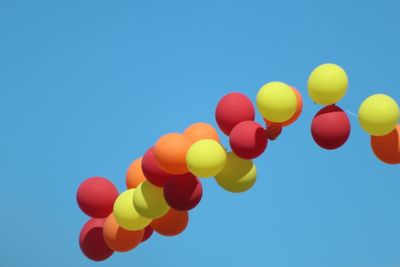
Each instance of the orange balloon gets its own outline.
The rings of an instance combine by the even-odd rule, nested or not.
[[[164,171],[170,174],[178,175],[187,173],[188,171],[186,164],[186,154],[192,143],[192,142],[189,138],[182,134],[176,133],[171,133],[161,137],[156,143],[154,147],[154,154],[156,158],[160,168]]]
[[[201,122],[190,125],[188,128],[186,128],[183,134],[189,138],[193,142],[195,142],[204,139],[211,139],[215,140],[219,143],[219,137],[217,131],[209,124]]]
[[[167,236],[174,236],[179,234],[184,231],[188,224],[189,219],[188,212],[186,211],[179,211],[172,209],[170,209],[168,213],[162,217],[159,218],[152,221],[151,226],[156,232],[162,235]]]
[[[131,250],[140,244],[143,238],[144,234],[144,230],[133,231],[129,231],[124,229],[118,225],[114,216],[112,212],[106,219],[104,223],[103,230],[103,236],[106,243],[108,247],[114,251],[122,252],[126,252]]]
[[[303,107],[303,102],[301,93],[298,90],[291,86],[291,88],[295,94],[296,96],[297,101],[297,105],[296,110],[293,116],[288,120],[284,122],[278,123],[283,127],[288,126],[295,122],[299,117],[301,114]],[[264,119],[267,125],[271,125],[273,123],[269,121],[267,121],[269,120]]]
[[[387,135],[383,136],[371,136],[371,146],[375,155],[382,161],[388,164],[400,164],[400,124],[394,130]]]
[[[139,158],[132,162],[127,171],[126,176],[126,185],[127,189],[135,188],[141,183],[147,179],[143,173],[141,165],[142,165],[142,158]]]

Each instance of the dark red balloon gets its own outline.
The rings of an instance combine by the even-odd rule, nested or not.
[[[216,108],[215,114],[217,123],[220,129],[227,135],[229,135],[231,131],[235,126],[241,122],[255,119],[255,112],[254,107],[251,101],[248,97],[243,94],[239,93],[230,93],[221,98]]]
[[[265,129],[261,125],[256,122],[252,121],[244,121],[235,126],[231,132],[229,137],[230,145],[234,154],[241,158],[246,159],[252,159],[257,157],[262,154],[265,150],[268,144],[268,140]]]
[[[267,138],[272,141],[277,139],[281,133],[283,128],[281,124],[277,123],[273,123],[269,125],[268,124],[266,131]]]
[[[93,177],[87,179],[81,183],[77,191],[77,195],[76,196],[78,204],[81,210],[86,214],[91,217],[98,218],[104,218],[108,216],[113,210],[113,206],[115,201],[118,196],[118,191],[116,187],[110,181],[105,178],[99,177]]]
[[[102,261],[110,257],[114,253],[106,244],[103,235],[103,227],[105,219],[92,218],[83,226],[80,233],[79,240],[80,247],[84,255],[90,259],[94,261]]]
[[[159,166],[157,162],[156,158],[154,154],[154,149],[152,146],[144,155],[142,161],[142,169],[143,173],[149,182],[156,186],[163,187],[165,183],[171,176],[171,175],[163,171]]]
[[[202,197],[202,186],[198,178],[190,173],[181,175],[173,176],[165,183],[164,188],[164,196],[166,201],[170,207],[176,210],[182,211],[186,211],[192,209],[197,206],[200,201]]]
[[[351,127],[350,122],[346,113],[342,109],[335,105],[330,105],[321,109],[315,116],[312,122],[311,129],[312,136],[315,142],[321,147],[325,149],[330,150],[336,149],[340,147],[345,144],[349,137],[351,131]]]
[[[147,240],[151,237],[154,231],[152,227],[149,225],[144,229],[144,233],[143,238],[141,242],[145,242]]]

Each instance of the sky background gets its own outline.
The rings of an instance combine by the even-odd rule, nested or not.
[[[15,1],[0,1],[0,167],[1,171],[0,200],[0,267],[33,266],[47,267],[60,266],[194,266],[355,267],[400,267],[400,166],[385,165],[375,158],[369,146],[369,136],[361,130],[355,117],[350,116],[353,131],[345,146],[335,151],[321,150],[312,140],[310,130],[311,119],[320,108],[307,97],[306,81],[313,68],[322,63],[333,62],[342,66],[349,75],[349,92],[338,105],[355,113],[363,99],[374,93],[385,93],[400,101],[400,3],[396,1],[152,1]],[[279,140],[270,143],[264,155],[257,159],[258,179],[251,191],[240,194],[225,193],[213,179],[203,179],[204,193],[202,201],[190,214],[190,224],[184,233],[174,239],[156,235],[132,252],[115,255],[105,262],[94,264],[82,255],[78,245],[79,230],[88,218],[78,208],[75,199],[76,189],[84,179],[93,176],[107,177],[124,191],[126,169],[131,162],[142,155],[163,134],[184,130],[189,124],[200,121],[215,124],[214,111],[217,102],[224,94],[235,91],[244,93],[254,100],[258,89],[265,83],[274,80],[284,81],[298,88],[304,96],[304,112],[296,123],[285,130]]]

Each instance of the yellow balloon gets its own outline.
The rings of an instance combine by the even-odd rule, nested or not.
[[[257,95],[256,100],[257,108],[264,118],[271,122],[280,123],[288,120],[295,114],[297,106],[297,99],[296,95],[290,87],[290,86],[284,83],[280,82],[269,82],[262,87],[259,91]]]
[[[204,139],[196,142],[192,144],[187,153],[186,158],[187,162],[187,166],[191,173],[199,177],[211,177],[217,175],[223,168],[225,164],[226,158],[226,152],[219,142],[212,139]]]
[[[257,172],[255,164],[251,160],[247,160],[240,158],[230,151],[227,155],[227,160],[225,165],[223,169],[215,178],[218,184],[227,191],[236,193],[243,192],[248,190],[255,184],[256,180]]]
[[[389,96],[382,94],[377,94],[370,96],[363,101],[360,107],[358,112],[360,125],[365,131],[371,135],[376,136],[383,136],[388,134],[396,128],[399,118],[399,107],[395,100],[394,100]]]
[[[158,187],[154,185],[147,181],[144,181],[139,185],[134,193],[133,200],[134,205],[137,212],[144,217],[148,218],[153,219],[161,217],[167,213],[169,209],[169,207],[164,197],[163,191],[163,187]]]
[[[311,99],[315,102],[322,105],[328,105],[336,103],[343,98],[346,93],[348,85],[348,78],[346,72],[339,66],[335,64],[328,63],[320,65],[313,70],[308,79],[308,92]]]
[[[113,209],[113,213],[118,224],[118,225],[127,230],[131,231],[135,231],[143,229],[150,224],[152,220],[144,217],[139,214],[136,210],[133,203],[133,199],[134,193],[136,189],[129,189],[120,194],[116,200]]]

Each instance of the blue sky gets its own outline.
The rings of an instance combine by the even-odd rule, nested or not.
[[[369,137],[360,128],[356,119],[351,116],[352,134],[346,145],[337,151],[323,151],[313,143],[310,132],[310,121],[319,108],[307,97],[306,84],[308,75],[315,66],[327,62],[337,63],[347,71],[350,83],[348,93],[338,106],[355,113],[364,98],[375,93],[387,93],[400,102],[400,22],[398,1],[61,1],[17,1],[0,1],[0,164],[1,168],[0,205],[1,210],[0,267],[27,266],[181,266],[380,267],[400,266],[400,166],[383,165],[373,155],[369,146]],[[298,88],[304,96],[304,111],[297,123],[286,129],[278,141],[270,143],[265,154],[256,160],[259,175],[254,189],[242,194],[232,194],[221,190],[213,179],[203,180],[204,194],[201,204],[190,213],[190,225],[183,234],[175,238],[156,236],[129,254],[117,254],[103,263],[94,264],[82,256],[77,240],[81,226],[87,220],[75,203],[76,188],[83,179],[93,176],[107,176],[123,191],[125,172],[131,161],[140,156],[163,134],[182,130],[191,123],[202,121],[214,123],[214,109],[220,97],[229,92],[240,91],[254,99],[262,84],[273,80],[284,81]]]

